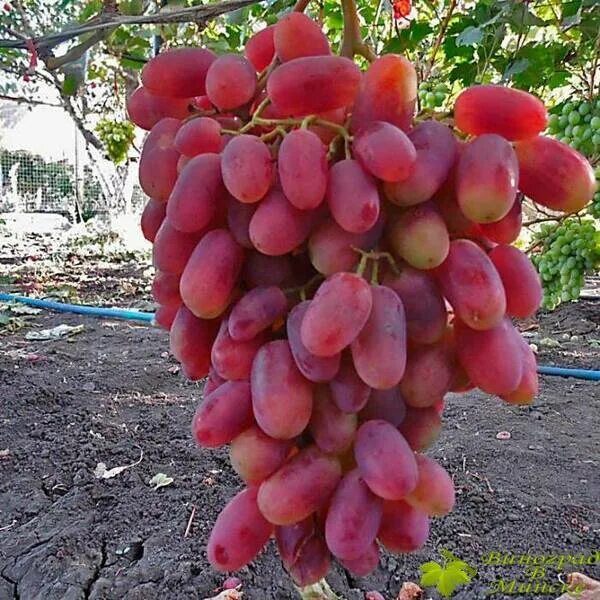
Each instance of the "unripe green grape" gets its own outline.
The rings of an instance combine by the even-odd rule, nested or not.
[[[570,113],[568,119],[570,124],[573,125],[578,124],[581,120],[581,116],[578,112],[574,111]]]
[[[578,109],[579,115],[584,116],[591,112],[591,107],[589,103],[588,102],[584,102],[579,105]]]

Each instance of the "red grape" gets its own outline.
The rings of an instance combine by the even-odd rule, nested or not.
[[[249,225],[257,206],[256,204],[247,204],[240,202],[232,196],[229,196],[227,208],[227,221],[228,227],[236,242],[245,248],[250,249],[254,249],[249,233]]]
[[[537,370],[537,363],[535,355],[525,340],[520,338],[520,343],[522,362],[522,374],[520,382],[515,390],[507,394],[501,395],[502,399],[511,404],[520,405],[524,405],[532,403],[539,390],[539,384]]]
[[[271,62],[275,54],[274,41],[274,35],[275,25],[270,25],[251,36],[247,41],[244,50],[246,57],[253,65],[257,72],[263,71]]]
[[[435,407],[423,408],[414,408],[407,405],[405,417],[399,427],[399,430],[405,438],[410,446],[413,450],[419,452],[423,451],[431,446],[439,436],[442,426],[441,416]]]
[[[354,452],[358,467],[361,475],[371,490],[383,499],[396,500],[403,498],[414,489],[417,483],[417,465],[410,447],[404,438],[394,426],[384,420],[371,420],[362,424],[358,430],[355,441]]]
[[[516,155],[510,143],[500,136],[493,134],[484,134],[469,143],[463,151],[459,160],[456,181],[457,201],[463,213],[472,221],[479,223],[492,223],[498,221],[507,215],[513,205],[517,190],[518,174],[519,170]]]
[[[314,446],[309,446],[294,456],[272,475],[261,483],[258,494],[258,505],[265,518],[275,525],[290,525],[306,518],[320,508],[329,498],[337,486],[341,476],[341,469],[338,460],[334,457],[326,455]]]
[[[305,314],[301,327],[301,338],[308,351],[318,356],[332,356],[339,353],[357,337],[368,319],[372,306],[372,295],[370,287],[367,282],[358,275],[344,272],[335,274],[328,278],[318,289]],[[340,310],[340,306],[344,306],[344,310]]]
[[[207,546],[208,559],[213,568],[221,572],[234,571],[251,562],[267,542],[273,531],[273,526],[262,515],[257,506],[257,498],[258,488],[248,488],[237,494],[225,507],[218,516],[210,536]]]
[[[280,18],[275,26],[274,37],[274,45],[276,54],[283,63],[300,57],[330,55],[331,52],[327,38],[317,23],[301,12],[291,12]]]
[[[156,311],[154,316],[154,320],[157,325],[163,329],[170,331],[171,328],[177,313],[181,305],[172,304],[174,305],[169,305],[159,306]]]
[[[331,213],[336,222],[345,230],[352,233],[362,233],[372,229],[378,220],[380,209],[380,201],[375,179],[363,169],[358,161],[351,159],[345,159],[333,165],[330,170],[327,191],[327,199]]]
[[[324,357],[314,355],[309,352],[304,345],[301,338],[301,325],[310,304],[310,301],[304,301],[295,306],[290,312],[287,319],[287,336],[294,359],[298,368],[305,377],[311,381],[316,382],[323,382],[328,381],[335,377],[339,369],[340,361],[340,354]]]
[[[265,196],[271,186],[273,178],[273,167],[271,154],[267,145],[258,138],[246,134],[235,137],[225,147],[222,154],[222,172],[225,185],[229,192],[238,200],[245,203],[257,202]]]
[[[154,241],[153,252],[153,264],[156,269],[160,271],[167,272],[179,275],[183,272],[188,261],[202,234],[200,232],[190,233],[184,233],[172,227],[168,220],[164,220],[157,233]]]
[[[315,443],[324,452],[334,454],[340,454],[348,450],[353,441],[357,425],[357,419],[355,415],[342,412],[333,401],[328,386],[321,385],[316,387],[315,391],[312,416],[309,425],[309,429]]]
[[[373,285],[371,289],[372,299],[372,309],[368,319],[360,333],[351,344],[351,350],[354,364],[357,372],[363,381],[373,388],[378,389],[389,389],[398,384],[403,377],[406,364],[406,322],[404,308],[400,299],[396,293],[385,286]]]
[[[371,388],[363,382],[356,372],[350,353],[343,353],[341,363],[339,369],[335,377],[329,382],[332,399],[340,410],[346,413],[358,413],[367,404],[371,392]]]
[[[212,103],[221,111],[236,109],[250,102],[254,96],[257,82],[256,72],[252,64],[244,57],[234,54],[226,54],[218,57],[210,66],[206,75],[206,93]]]
[[[326,153],[326,148],[319,138],[315,133],[301,129],[297,129],[286,135],[280,146],[278,156],[278,171],[281,187],[286,197],[294,207],[304,210],[316,208],[324,199],[327,186],[327,175],[328,169]]]
[[[261,332],[267,329],[278,319],[284,316],[287,311],[288,303],[286,296],[279,287],[272,286],[268,287],[257,287],[247,292],[233,308],[228,320],[229,333],[235,341],[249,341]]]
[[[194,232],[201,231],[209,225],[215,215],[218,205],[224,202],[225,192],[221,175],[220,155],[211,153],[197,155],[189,161],[181,172],[170,196],[167,208],[167,217],[171,225],[181,231],[188,232]]]
[[[310,56],[292,60],[280,66],[272,73],[267,82],[267,92],[270,99],[282,113],[294,116],[305,116],[351,105],[358,89],[361,76],[360,70],[354,62],[347,58],[335,56]]]
[[[179,275],[165,272],[157,271],[152,283],[152,295],[155,301],[161,305],[181,305],[181,297],[179,291],[179,283],[180,279]]]
[[[286,460],[292,447],[292,443],[286,440],[277,440],[268,436],[257,425],[253,425],[231,441],[229,456],[233,468],[240,477],[248,484],[259,484],[279,468]]]
[[[443,298],[433,278],[427,273],[408,267],[402,267],[399,275],[387,274],[384,278],[383,283],[397,294],[401,300],[405,309],[407,334],[411,340],[420,344],[427,344],[434,343],[442,337],[446,329],[447,317],[447,312]]]
[[[417,153],[413,143],[402,130],[389,123],[381,121],[375,121],[366,126],[356,137],[353,144],[354,154],[365,170],[379,179],[389,182],[395,182],[405,180],[412,172],[416,163]]]
[[[246,285],[251,287],[276,285],[280,286],[288,284],[293,280],[293,267],[291,259],[288,255],[280,256],[267,256],[259,252],[249,252],[244,265],[242,277]]]
[[[519,189],[535,202],[556,211],[568,213],[576,212],[588,204],[593,198],[596,188],[596,182],[593,168],[585,157],[569,146],[557,140],[542,135],[516,143],[515,149],[519,165]]]
[[[345,474],[339,483],[332,498],[327,514],[325,525],[325,534],[327,545],[332,553],[338,558],[351,560],[356,559],[364,555],[375,540],[381,522],[383,501],[371,491],[361,476],[357,468]]]
[[[540,278],[532,263],[524,252],[512,246],[503,244],[497,246],[490,251],[489,256],[497,270],[503,283],[506,296],[506,311],[508,315],[518,318],[525,318],[533,315],[539,307],[543,296]]]
[[[503,218],[496,222],[480,224],[479,227],[480,232],[488,239],[499,244],[510,244],[516,241],[520,233],[522,225],[522,202],[518,194],[510,210]]]
[[[151,93],[145,87],[141,86],[132,93],[127,100],[127,109],[129,117],[136,125],[145,130],[150,130],[161,120],[168,117],[178,119],[176,120],[184,119],[191,114],[191,108],[192,98],[171,98],[163,96],[156,96]]]
[[[143,68],[141,77],[143,85],[151,92],[156,95],[180,98],[185,98],[204,95],[207,72],[216,57],[212,51],[202,48],[178,48],[169,50],[154,57]]]
[[[207,117],[199,117],[185,122],[179,129],[175,137],[174,144],[175,148],[182,154],[191,157],[201,154],[210,153],[219,153],[222,149],[224,144],[221,135],[221,126],[217,120]]]
[[[207,378],[204,385],[202,395],[205,399],[211,392],[215,390],[227,381],[219,376],[213,367],[211,366],[209,370]]]
[[[453,481],[447,471],[434,460],[424,455],[416,454],[415,456],[417,463],[419,476],[417,486],[405,499],[408,504],[430,516],[444,516],[451,512],[455,503],[455,493]]]
[[[547,112],[543,104],[540,100],[524,91],[497,85],[475,85],[465,90],[458,96],[454,108],[454,119],[457,128],[472,135],[479,135],[489,133],[495,133],[511,141],[520,140],[534,136],[546,128],[548,119]]]
[[[313,399],[312,385],[302,375],[296,366],[288,343],[285,339],[266,343],[257,353],[252,366],[251,379],[254,414],[258,424],[265,433],[276,439],[290,439],[300,434],[307,426],[311,416]]]
[[[394,427],[398,427],[404,420],[406,415],[406,406],[398,386],[385,390],[373,390],[366,405],[359,414],[360,421],[363,422],[374,420],[382,420],[392,424]]]
[[[245,381],[226,381],[204,399],[196,411],[192,424],[192,432],[199,446],[212,448],[221,446],[230,442],[250,426],[253,422],[252,403],[249,383]]]
[[[150,198],[144,208],[141,218],[141,228],[145,239],[153,243],[160,227],[164,220],[166,213],[166,203],[159,201]]]
[[[380,529],[378,535],[378,539],[390,552],[403,553],[415,552],[423,547],[429,535],[429,519],[427,515],[403,501],[385,501],[383,507],[383,511]]]
[[[388,54],[373,61],[363,77],[353,106],[351,127],[354,132],[358,132],[374,121],[386,121],[406,131],[410,128],[416,103],[417,93],[417,78],[415,70],[411,63],[404,57],[393,54]]]
[[[483,250],[472,241],[460,239],[452,241],[447,259],[437,270],[436,274],[443,294],[448,300],[459,318],[463,320],[469,327],[479,330],[484,330],[493,327],[501,321],[506,309],[506,298],[501,279],[494,265]]]
[[[339,561],[345,569],[349,570],[355,575],[362,577],[367,576],[375,570],[379,562],[379,548],[376,542],[373,542],[361,556],[353,559],[339,559]],[[371,598],[367,594],[366,598]]]

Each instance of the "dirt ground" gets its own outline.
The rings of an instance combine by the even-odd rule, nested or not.
[[[228,464],[226,450],[198,450],[189,433],[191,418],[200,397],[200,386],[185,381],[167,352],[167,333],[143,324],[45,312],[33,315],[15,315],[0,331],[0,599],[41,600],[100,600],[205,599],[219,592],[225,577],[214,573],[206,561],[206,543],[210,528],[223,504],[242,486]],[[449,517],[434,520],[430,538],[422,553],[404,556],[384,555],[374,575],[358,579],[336,565],[327,582],[345,600],[362,600],[368,590],[379,590],[387,600],[394,600],[403,581],[419,580],[419,565],[428,560],[440,560],[439,549],[448,549],[479,571],[473,582],[452,596],[459,600],[479,600],[500,589],[492,598],[555,598],[561,594],[558,574],[575,570],[600,578],[600,525],[600,384],[582,380],[542,377],[540,396],[533,407],[513,408],[478,392],[451,398],[447,404],[444,433],[429,452],[452,472],[458,492],[457,507]],[[82,301],[131,306],[149,306],[147,259],[127,255],[100,264],[92,252],[20,255],[0,244],[0,290],[57,296],[60,289]],[[564,306],[522,326],[538,348],[540,363],[600,369],[600,300],[587,300]],[[253,600],[284,600],[298,597],[271,544],[257,560],[239,573],[245,598]],[[526,565],[499,565],[487,559],[491,553],[530,554],[530,559],[554,553],[593,564],[547,564],[537,571]],[[27,340],[26,333],[60,324],[85,325],[80,334],[54,341]],[[96,478],[95,471],[100,462],[110,468],[135,464],[111,479]],[[155,491],[148,481],[159,472],[173,478],[172,483]],[[538,589],[509,591],[512,579],[538,585]],[[510,432],[510,440],[497,439],[498,432]]]

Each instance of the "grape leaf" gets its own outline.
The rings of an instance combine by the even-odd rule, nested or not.
[[[432,562],[434,563],[427,563],[420,568],[423,572],[420,579],[420,585],[424,587],[432,587],[437,586],[440,580],[443,573],[442,567],[438,563]],[[423,569],[426,565],[430,565],[430,568],[426,570]]]
[[[456,46],[472,46],[478,44],[483,38],[484,32],[481,28],[477,27],[469,26],[464,30],[460,33],[456,39]]]

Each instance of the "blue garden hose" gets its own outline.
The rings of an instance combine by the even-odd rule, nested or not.
[[[47,300],[36,299],[12,294],[0,293],[0,301],[9,302],[19,302],[36,307],[91,316],[120,319],[133,320],[148,322],[154,322],[154,313],[141,312],[111,308],[93,307],[82,305],[61,303]],[[540,374],[552,376],[571,377],[579,379],[595,381],[600,381],[600,370],[592,370],[573,368],[569,368],[539,365],[537,370]]]

